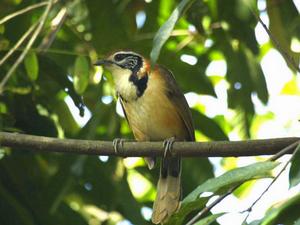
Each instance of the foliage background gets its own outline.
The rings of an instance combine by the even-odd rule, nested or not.
[[[122,0],[109,1],[76,0],[57,2],[51,11],[43,31],[22,65],[16,71],[6,85],[4,91],[0,97],[0,130],[55,137],[106,140],[112,140],[117,137],[133,138],[124,119],[117,112],[118,108],[109,76],[104,77],[101,68],[95,68],[91,65],[96,59],[118,49],[131,49],[148,57],[153,46],[153,36],[167,19],[179,1],[162,1]],[[259,43],[255,34],[256,20],[249,10],[249,6],[269,21],[269,28],[285,51],[291,55],[299,63],[300,16],[295,1],[265,0],[254,1],[228,0],[195,1],[177,23],[171,37],[162,49],[158,62],[169,68],[174,74],[181,88],[187,95],[193,109],[197,141],[255,138],[260,137],[262,126],[271,121],[276,121],[277,117],[268,106],[271,86],[267,87],[266,77],[260,63],[269,51],[275,51],[270,41]],[[56,154],[41,154],[34,152],[19,152],[1,147],[0,172],[0,224],[46,224],[149,224],[149,213],[155,194],[155,188],[158,177],[158,168],[149,172],[142,160]],[[184,160],[183,169],[183,197],[207,179],[215,176],[217,167],[224,171],[240,166],[239,159],[231,158],[216,160],[194,158]],[[44,9],[39,8],[0,25],[0,54],[1,58],[41,15]],[[300,202],[299,194],[293,197],[284,199],[280,206],[270,208],[264,219],[255,222],[266,224],[293,224],[299,217],[299,213],[291,208],[296,209]],[[42,53],[38,48],[48,34],[59,12],[65,8],[68,16],[56,35],[56,38],[48,50]],[[294,96],[299,104],[300,88],[299,75],[292,66],[288,73],[293,74],[283,86],[280,95]],[[5,0],[0,2],[0,18],[39,1]],[[297,124],[296,117],[300,118],[298,110],[295,118],[286,121],[282,128],[282,134],[299,135],[294,128]],[[250,193],[256,182],[249,182],[235,193],[235,197],[242,199]],[[300,164],[293,163],[290,179],[291,187],[298,185]],[[14,62],[21,49],[0,68],[0,78],[2,79]],[[225,66],[225,72],[210,74],[208,69],[212,62],[222,62],[215,64],[215,71]],[[78,120],[79,111],[83,109],[82,100],[86,106],[84,119]],[[222,98],[226,112],[217,104],[212,104]],[[263,113],[257,111],[257,101],[264,109]],[[296,105],[291,105],[291,110],[300,108]],[[250,159],[254,161],[263,159],[259,157]],[[262,135],[267,138],[268,133]]]

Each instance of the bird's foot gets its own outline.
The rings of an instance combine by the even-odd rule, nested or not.
[[[123,148],[124,141],[125,142],[133,142],[134,140],[119,138],[115,138],[113,141],[113,145],[114,151],[116,155],[121,155],[122,151],[121,152],[120,147]]]
[[[164,157],[167,157],[168,155],[172,155],[172,148],[173,144],[175,141],[175,137],[170,137],[172,138],[169,138],[165,140],[164,140],[163,144],[165,149],[164,153]]]
[[[121,151],[120,152],[119,146],[121,146],[123,148],[124,139],[119,138],[115,138],[113,141],[113,145],[114,151],[116,155],[119,155]]]

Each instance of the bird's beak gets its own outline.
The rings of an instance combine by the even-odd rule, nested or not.
[[[113,64],[113,62],[109,60],[105,59],[101,60],[99,60],[94,63],[93,65],[97,66],[101,66],[101,65],[105,66],[108,65]]]

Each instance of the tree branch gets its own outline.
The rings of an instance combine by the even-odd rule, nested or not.
[[[82,154],[117,156],[130,157],[153,156],[162,156],[164,152],[163,142],[125,142],[121,145],[119,145],[118,152],[115,152],[112,142],[108,141],[77,140],[73,139],[62,139],[14,133],[0,132],[0,145],[3,146],[17,148],[21,150],[27,149],[42,152],[58,152]],[[265,139],[259,140],[236,141],[194,142],[174,142],[172,150],[172,154],[184,157],[190,157],[194,156],[203,157],[216,157],[243,156],[266,155],[272,155],[277,153],[288,145],[300,140],[298,137],[292,137],[288,138]],[[290,153],[295,149],[291,149],[285,153]]]

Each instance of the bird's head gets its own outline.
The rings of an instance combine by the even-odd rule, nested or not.
[[[147,86],[148,76],[150,67],[148,62],[140,55],[134,52],[128,51],[119,51],[112,54],[105,59],[99,60],[94,64],[97,66],[102,66],[106,69],[112,74],[117,91],[121,96],[127,100],[135,99],[141,96],[144,92]]]
[[[137,53],[129,51],[119,51],[112,54],[106,58],[101,60],[99,60],[94,64],[100,66],[101,65],[106,69],[111,72],[114,77],[118,76],[120,74],[134,73],[138,76],[143,75],[139,73],[141,73],[146,72],[148,65],[143,57]]]

